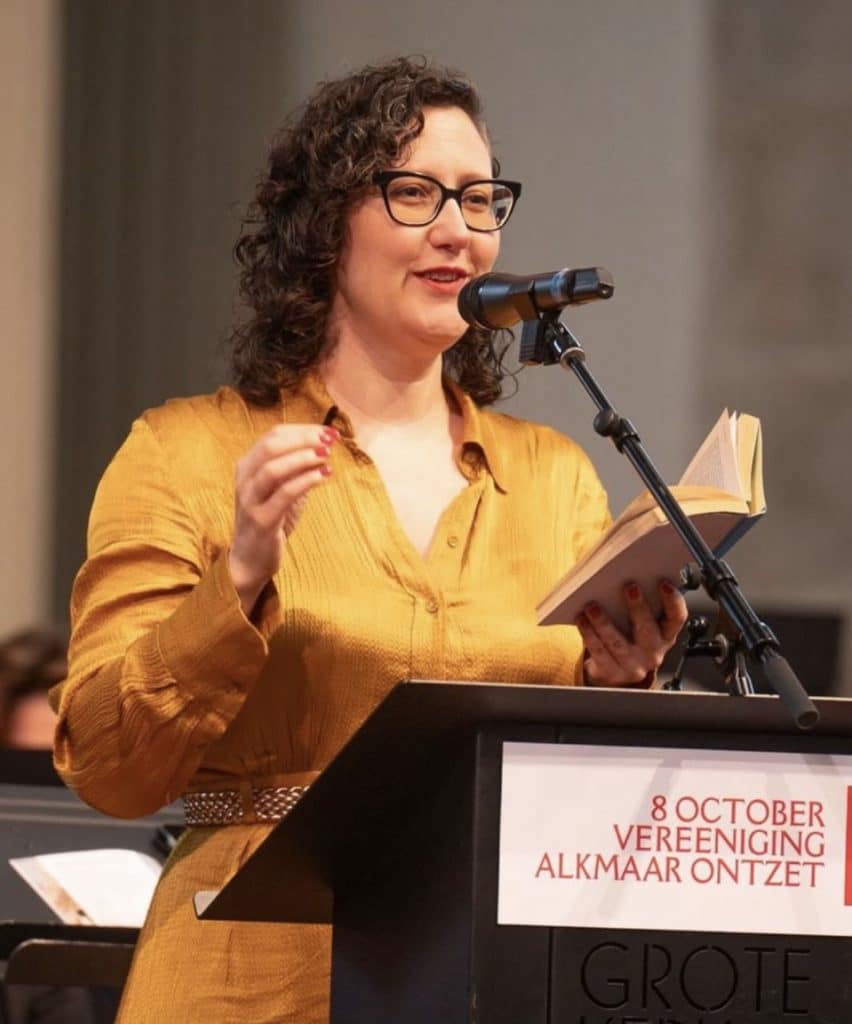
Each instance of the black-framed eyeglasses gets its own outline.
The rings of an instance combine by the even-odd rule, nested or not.
[[[450,189],[431,176],[410,171],[381,171],[374,174],[373,181],[381,190],[388,214],[397,223],[407,226],[424,226],[435,220],[448,199],[457,200],[465,224],[473,231],[490,232],[502,229],[508,220],[521,193],[521,184],[512,180],[482,179],[469,182],[459,189]]]

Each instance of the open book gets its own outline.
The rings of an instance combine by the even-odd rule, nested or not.
[[[635,581],[641,585],[656,615],[661,612],[656,583],[665,577],[677,585],[681,568],[692,560],[689,552],[647,490],[634,499],[600,539],[563,578],[536,608],[540,625],[574,623],[586,604],[596,600],[624,632],[630,629],[622,594],[625,583]],[[721,558],[766,509],[762,468],[762,439],[759,419],[746,414],[731,414],[725,410],[702,444],[672,492],[706,542]]]
[[[10,864],[50,907],[63,923],[140,927],[143,923],[162,868],[154,857],[130,849],[97,849],[47,854],[9,860]]]

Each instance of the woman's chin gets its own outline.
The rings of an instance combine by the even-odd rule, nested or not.
[[[469,326],[464,321],[458,314],[435,320],[430,320],[421,324],[418,334],[422,340],[437,351],[443,352],[452,347],[464,334]]]

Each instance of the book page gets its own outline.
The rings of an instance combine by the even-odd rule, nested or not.
[[[762,432],[759,418],[746,414],[740,414],[737,421],[737,457],[746,497],[752,514],[759,514],[767,509],[763,481],[762,458]]]
[[[65,923],[80,923],[129,927],[142,927],[162,867],[155,858],[134,850],[120,849],[100,849],[39,855],[28,858],[12,858],[9,863]]]
[[[725,409],[701,445],[679,481],[680,485],[703,486],[714,487],[732,494],[745,496],[738,466],[737,452],[737,417]]]

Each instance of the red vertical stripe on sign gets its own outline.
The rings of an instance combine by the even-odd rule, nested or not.
[[[845,898],[844,902],[846,906],[852,906],[852,786],[848,786],[847,791],[846,845],[845,884]]]

